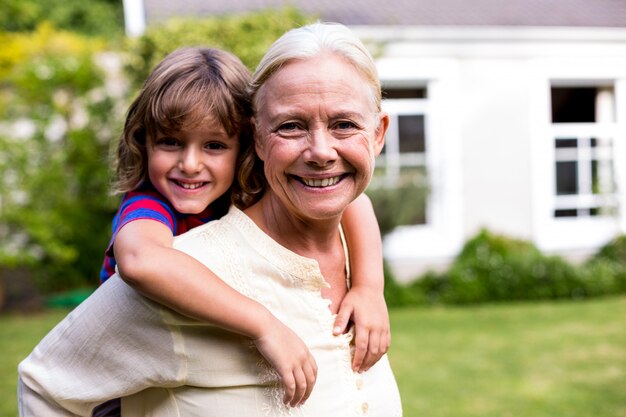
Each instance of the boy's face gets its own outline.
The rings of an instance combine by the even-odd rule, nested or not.
[[[169,201],[178,212],[186,214],[197,214],[202,212],[212,203],[226,192],[232,186],[239,147],[239,140],[237,136],[229,136],[219,123],[207,123],[188,129],[182,129],[172,134],[159,133],[153,138],[149,138],[147,149],[149,178],[154,187]]]

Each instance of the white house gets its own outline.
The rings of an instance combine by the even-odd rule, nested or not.
[[[619,233],[626,233],[626,1],[606,0],[384,0],[292,0],[287,3],[324,20],[341,22],[353,28],[374,53],[386,94],[384,108],[393,116],[385,152],[379,159],[379,174],[389,185],[407,173],[426,169],[430,190],[423,224],[401,226],[384,238],[385,256],[400,279],[411,279],[426,268],[443,266],[456,255],[464,242],[482,228],[534,242],[541,250],[574,258],[586,257]],[[259,0],[204,1],[124,0],[129,34],[140,34],[145,25],[173,15],[214,15],[282,6],[285,1]]]

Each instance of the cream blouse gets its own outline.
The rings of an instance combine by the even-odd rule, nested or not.
[[[321,297],[321,289],[327,286],[316,261],[296,254],[280,245],[260,230],[252,220],[238,209],[233,209],[222,219],[194,229],[175,239],[175,247],[199,260],[235,289],[265,305],[276,317],[295,331],[309,347],[318,365],[318,378],[312,393],[305,405],[293,408],[284,405],[278,376],[257,351],[249,339],[184,317],[141,296],[114,276],[56,327],[20,365],[20,391],[19,400],[21,416],[48,416],[89,415],[94,406],[108,399],[122,396],[122,416],[168,417],[289,416],[334,417],[363,416],[394,417],[402,414],[398,389],[386,356],[367,372],[360,374],[351,371],[352,334],[332,336],[334,317],[329,308],[330,301]]]

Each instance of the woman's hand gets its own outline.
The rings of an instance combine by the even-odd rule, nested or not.
[[[354,285],[348,292],[342,302],[337,315],[333,329],[333,333],[337,335],[346,331],[350,318],[355,324],[355,352],[352,365],[353,371],[364,372],[370,368],[388,351],[391,339],[389,318],[387,308],[382,291],[376,290],[367,286]]]
[[[254,343],[259,351],[278,373],[285,391],[283,402],[293,407],[304,403],[309,397],[316,381],[317,373],[317,365],[310,351],[298,335],[276,318],[265,326],[265,330],[259,338],[254,339]]]

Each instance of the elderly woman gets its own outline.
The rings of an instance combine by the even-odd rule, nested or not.
[[[86,352],[78,364],[75,356],[65,361],[61,350],[42,343],[20,367],[20,402],[23,415],[55,416],[88,415],[95,404],[121,395],[123,416],[302,416],[337,417],[361,415],[387,417],[401,416],[399,393],[386,356],[362,375],[351,370],[351,334],[333,336],[333,316],[350,286],[350,259],[340,226],[342,212],[366,189],[373,172],[375,159],[383,147],[389,117],[380,109],[380,86],[372,59],[359,40],[343,25],[316,24],[288,32],[271,47],[253,76],[252,93],[256,152],[263,164],[266,183],[259,201],[242,211],[234,207],[222,219],[197,228],[177,238],[175,247],[197,258],[238,291],[260,302],[304,340],[317,362],[317,383],[306,403],[293,409],[283,403],[277,375],[244,337],[187,319],[140,296],[115,275],[53,331],[52,338]],[[97,375],[100,361],[115,361],[120,365],[118,374]],[[93,349],[105,331],[108,347],[120,346],[121,351]],[[102,315],[110,316],[111,329],[88,325]],[[45,367],[45,360],[55,354],[56,367]],[[74,381],[66,383],[67,374],[76,376]],[[55,386],[55,377],[65,385]]]

